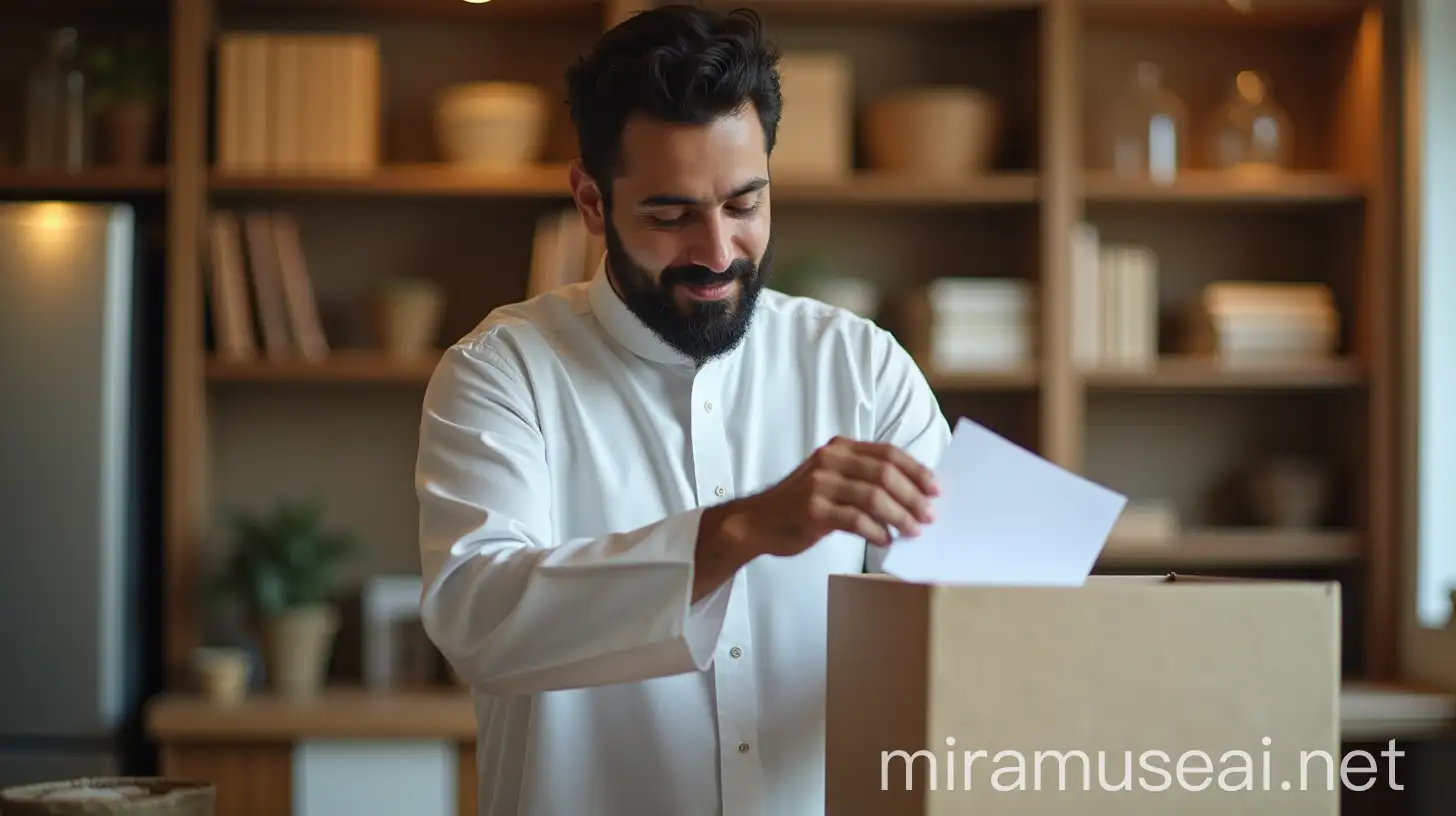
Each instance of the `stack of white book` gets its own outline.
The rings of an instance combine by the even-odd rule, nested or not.
[[[231,174],[317,175],[322,174],[362,175],[376,170],[381,158],[382,62],[379,38],[365,33],[228,31],[219,34],[217,50],[216,162],[218,171]]]
[[[1033,293],[1031,284],[1027,280],[1003,278],[941,278],[930,284],[927,292],[932,318],[930,335],[931,363],[939,373],[1012,370],[1032,363],[1035,346],[1035,322],[1033,318]]]
[[[1133,244],[1101,243],[1097,228],[1082,222],[1075,231],[1072,270],[1072,297],[1074,362],[1080,370],[1149,370],[1156,366],[1159,353],[1159,258],[1149,247]]]
[[[1189,353],[1213,356],[1226,366],[1286,365],[1326,360],[1338,353],[1340,320],[1331,289],[1324,284],[1223,281],[1208,284],[1190,310],[1185,340]]]

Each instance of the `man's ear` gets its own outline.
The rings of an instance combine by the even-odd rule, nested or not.
[[[605,235],[606,205],[600,189],[588,173],[580,159],[571,161],[569,173],[573,199],[589,233],[594,236],[601,237]]]

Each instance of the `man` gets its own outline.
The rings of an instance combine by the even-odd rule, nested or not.
[[[766,289],[772,260],[770,156],[781,107],[775,57],[751,17],[670,6],[639,14],[610,31],[568,72],[569,100],[583,155],[570,171],[575,204],[591,231],[605,237],[606,257],[592,280],[496,310],[445,354],[425,397],[417,474],[426,630],[477,696],[482,814],[669,816],[822,813],[827,576],[869,570],[896,535],[913,535],[932,518],[933,466],[950,433],[923,376],[890,334],[847,312]]]

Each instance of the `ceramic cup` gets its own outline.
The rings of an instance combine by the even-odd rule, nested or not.
[[[195,653],[194,666],[200,687],[205,696],[218,705],[235,705],[246,697],[251,671],[251,666],[248,653],[241,648],[199,648]]]

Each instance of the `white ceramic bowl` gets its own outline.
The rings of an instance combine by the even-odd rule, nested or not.
[[[476,82],[453,86],[440,94],[436,114],[436,126],[442,154],[447,161],[465,165],[506,169],[518,168],[538,162],[543,154],[547,121],[546,96],[540,88],[526,83],[502,82]]]

